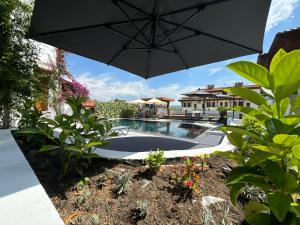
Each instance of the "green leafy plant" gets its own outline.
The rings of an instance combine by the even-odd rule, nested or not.
[[[300,118],[299,110],[300,106],[300,97],[298,94],[292,101],[290,97],[297,92],[300,86],[300,50],[296,50],[288,53],[281,49],[273,58],[269,70],[255,63],[242,61],[229,64],[227,67],[250,81],[262,87],[270,98],[269,102],[261,95],[249,89],[241,87],[228,88],[226,91],[243,98],[257,105],[257,108],[239,107],[233,108],[248,115],[246,117],[253,118],[265,132],[259,132],[246,127],[228,126],[221,128],[226,134],[231,143],[240,150],[235,152],[219,153],[237,161],[239,166],[232,170],[226,182],[230,189],[231,200],[235,204],[241,190],[247,185],[252,185],[259,188],[266,193],[266,199],[264,202],[252,201],[245,206],[245,211],[246,221],[252,225],[287,224],[300,224],[300,207],[299,203],[300,184],[299,186],[300,176],[299,170],[300,168],[300,126],[299,128]]]
[[[92,214],[91,217],[90,221],[91,219],[91,225],[100,225],[100,216],[96,214]]]
[[[159,171],[160,168],[163,163],[165,162],[164,151],[157,149],[155,152],[151,151],[148,155],[146,161],[146,162],[149,166],[151,170],[155,171]]]
[[[113,100],[115,101],[105,102],[97,102],[96,108],[96,112],[99,117],[110,118],[131,118],[135,115],[138,110],[138,109],[137,105],[127,103],[127,102],[120,100]]]
[[[43,146],[40,150],[40,152],[45,152],[54,151],[58,152],[61,158],[62,166],[62,176],[63,176],[71,172],[77,172],[82,178],[84,172],[91,164],[93,158],[99,158],[98,154],[94,153],[95,148],[109,143],[104,140],[109,136],[113,136],[115,134],[110,132],[112,125],[108,121],[99,119],[91,110],[83,108],[82,105],[84,99],[71,97],[65,102],[72,108],[72,115],[62,114],[55,117],[55,119],[50,119],[45,117],[41,117],[35,128],[26,128],[19,131],[19,133],[31,135],[34,134],[43,135],[47,137],[50,143]]]
[[[99,177],[96,182],[97,187],[100,189],[104,186],[106,181],[107,181],[107,177],[103,174],[102,174],[100,175],[99,176]]]
[[[136,206],[134,210],[133,211],[133,218],[137,220],[145,219],[145,218],[149,212],[149,202],[146,200],[140,200],[136,202]]]
[[[201,168],[197,164],[199,161],[198,157],[184,157],[184,166],[180,168],[175,169],[171,175],[171,177],[179,187],[186,191],[194,193],[194,192],[198,192],[199,185],[200,179]]]
[[[121,174],[120,174],[117,180],[117,194],[120,195],[126,193],[129,189],[132,184],[132,181],[131,180],[133,176],[133,174],[129,172],[125,172]]]
[[[220,115],[220,117],[219,122],[222,123],[226,125],[227,121],[227,112],[228,108],[223,106],[219,106],[221,107],[218,107],[218,111]]]
[[[74,208],[76,209],[80,208],[81,205],[82,207],[83,202],[84,204],[86,200],[90,195],[91,194],[87,188],[82,189],[79,193],[79,196],[76,197],[73,202]]]

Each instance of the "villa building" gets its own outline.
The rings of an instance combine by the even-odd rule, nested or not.
[[[257,63],[267,68],[269,68],[271,62],[274,56],[278,51],[278,50],[282,48],[283,49],[287,52],[290,52],[297,49],[300,49],[300,28],[297,28],[282,32],[277,33],[267,53],[260,54],[257,59]],[[292,101],[296,96],[300,94],[300,88],[299,88],[297,93],[296,93],[291,96],[290,97]]]
[[[229,87],[216,87],[212,86],[205,89],[198,89],[194,91],[182,94],[185,96],[177,101],[181,102],[182,110],[185,115],[197,116],[201,116],[205,114],[209,116],[214,116],[218,118],[219,114],[218,107],[230,107],[237,106],[252,107],[256,107],[254,104],[238,96],[233,95],[224,91],[224,89]],[[261,93],[261,87],[254,85],[244,85],[241,83],[235,83],[239,86],[243,85],[243,87],[249,88],[258,93]],[[232,112],[231,116],[235,118],[242,119],[243,115],[242,113]]]

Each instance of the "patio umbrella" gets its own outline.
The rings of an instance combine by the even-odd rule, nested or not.
[[[141,99],[136,99],[138,100],[133,100],[128,102],[128,103],[133,104],[146,104],[147,102]]]
[[[146,100],[146,104],[150,104],[157,105],[166,104],[166,102],[160,100],[155,98],[153,98],[151,99],[147,101]]]
[[[262,44],[266,21],[271,0],[192,0],[188,1],[178,0],[93,0],[85,1],[63,0],[35,0],[35,4],[28,37],[54,46],[122,69],[146,78],[157,76],[163,74],[240,56],[262,52]]]

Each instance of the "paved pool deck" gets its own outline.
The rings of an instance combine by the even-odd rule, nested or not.
[[[0,210],[0,225],[64,225],[64,224],[58,213],[33,171],[14,139],[10,130],[0,130]]]

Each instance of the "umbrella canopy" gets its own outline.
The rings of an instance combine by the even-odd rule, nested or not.
[[[57,47],[122,69],[146,78],[157,76],[162,74],[245,55],[262,52],[262,44],[266,21],[271,0],[191,0],[187,1],[179,0],[93,0],[85,1],[63,0],[36,0],[28,37]]]
[[[137,99],[137,100],[130,101],[129,103],[134,104],[146,104],[147,102],[141,99]]]
[[[166,104],[166,102],[164,102],[158,99],[154,98],[151,99],[147,101],[146,100],[146,104],[153,104],[157,105]]]

